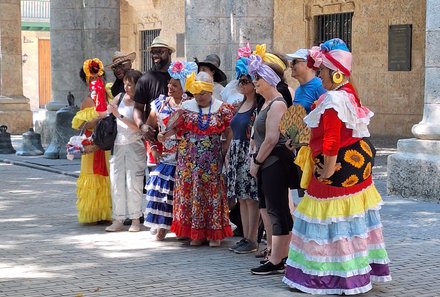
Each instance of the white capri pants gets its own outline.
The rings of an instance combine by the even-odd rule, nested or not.
[[[112,206],[112,216],[114,220],[124,221],[126,218],[133,219],[137,219],[143,215],[142,210],[143,185],[146,163],[146,150],[142,140],[137,141],[126,145],[115,145],[113,154],[110,160],[110,176],[111,184]]]

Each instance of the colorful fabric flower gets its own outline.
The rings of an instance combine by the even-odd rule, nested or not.
[[[104,73],[104,68],[103,64],[101,60],[97,58],[92,58],[94,59],[88,59],[84,61],[83,66],[83,70],[86,76],[87,81],[89,81],[92,76],[95,77],[101,77]]]
[[[184,91],[186,90],[185,86],[187,77],[191,74],[194,74],[198,69],[197,63],[193,62],[180,61],[176,61],[172,63],[171,64],[168,69],[168,72],[173,79],[179,80],[181,84]]]
[[[249,57],[252,53],[252,51],[248,42],[247,45],[238,49],[237,58],[237,59]]]

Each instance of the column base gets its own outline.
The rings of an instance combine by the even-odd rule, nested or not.
[[[414,139],[402,139],[397,142],[397,153],[389,156],[387,164],[387,189],[389,194],[397,194],[403,197],[415,197],[436,202],[440,202],[440,183],[438,182],[440,179],[440,141],[434,140],[423,140],[412,138]]]
[[[33,127],[33,114],[30,108],[29,99],[23,96],[16,97],[12,97],[0,96],[0,125],[6,125],[8,128],[8,133],[13,134],[21,134],[27,131]]]

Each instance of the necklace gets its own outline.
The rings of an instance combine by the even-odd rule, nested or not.
[[[332,91],[334,91],[338,90],[348,83],[350,81],[346,81],[344,82],[332,89]]]
[[[203,122],[203,116],[202,109],[199,105],[198,124],[198,128],[203,131],[207,129],[209,125],[211,116],[211,113],[212,99],[209,106],[208,116],[206,122]]]

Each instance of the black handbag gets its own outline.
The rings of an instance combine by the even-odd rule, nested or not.
[[[117,125],[116,118],[113,114],[109,114],[109,115],[99,120],[92,134],[91,138],[93,143],[98,146],[102,150],[110,150],[113,148],[117,133]],[[121,95],[117,105],[118,107],[124,96],[124,93],[121,93]]]

